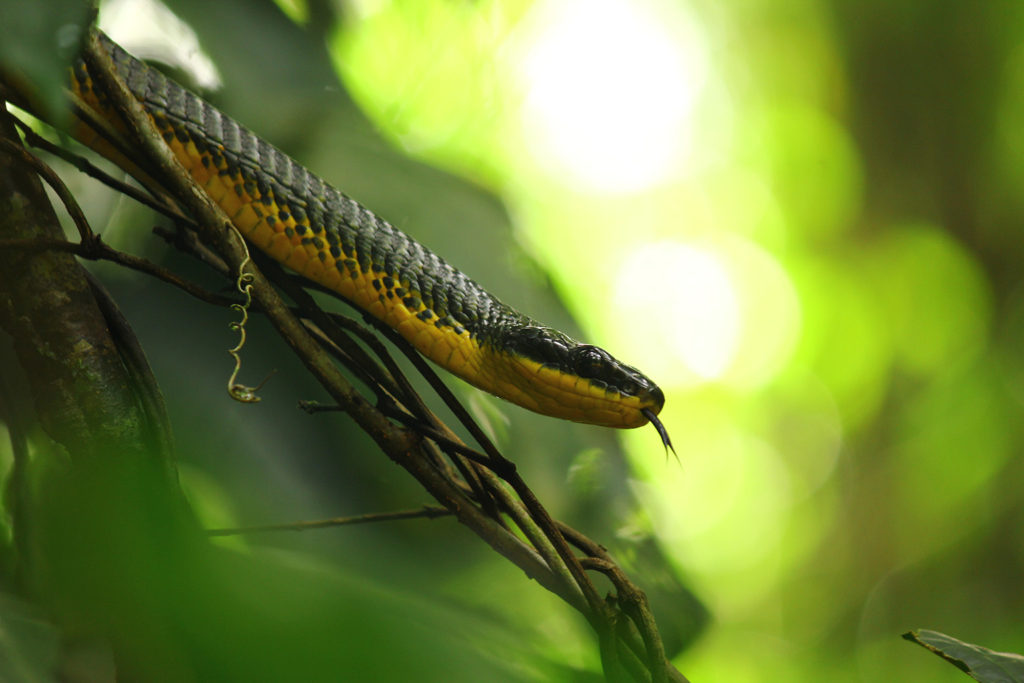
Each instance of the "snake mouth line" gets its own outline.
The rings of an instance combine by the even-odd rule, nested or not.
[[[673,447],[667,430],[661,421],[657,417],[654,412],[647,408],[642,408],[640,411],[656,429],[665,447],[678,457]]]

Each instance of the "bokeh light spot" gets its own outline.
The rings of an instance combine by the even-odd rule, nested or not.
[[[869,266],[877,276],[871,278],[876,297],[886,315],[897,359],[902,369],[923,375],[935,373],[982,348],[987,337],[991,304],[988,285],[977,263],[948,233],[932,226],[922,224],[891,229],[872,251]]]
[[[802,316],[795,288],[789,275],[774,255],[747,240],[733,239],[723,242],[723,248],[739,295],[741,318],[740,342],[732,364],[723,378],[726,383],[737,389],[751,391],[764,385],[776,377],[792,356],[800,333]]]
[[[892,351],[884,333],[884,321],[868,289],[865,270],[848,255],[845,260],[823,259],[817,258],[790,266],[799,285],[802,311],[805,319],[804,332],[800,339],[797,362],[812,371],[834,396],[845,429],[850,429],[874,417],[884,396]]]
[[[706,62],[700,37],[683,14],[650,3],[609,0],[594,2],[570,1],[540,3],[524,29],[524,52],[520,73],[526,93],[523,108],[524,127],[539,162],[560,175],[568,171],[569,182],[593,189],[618,192],[639,190],[666,177],[678,160],[685,159],[689,146],[689,121],[705,76]]]
[[[747,241],[734,238],[696,247],[675,240],[646,244],[631,251],[623,260],[615,280],[614,295],[618,348],[630,348],[631,357],[644,358],[644,367],[664,387],[687,387],[715,381],[739,388],[754,388],[773,378],[791,356],[800,327],[800,312],[795,291],[784,270],[769,254]],[[646,330],[642,336],[631,333],[637,329]]]
[[[624,328],[654,330],[653,335],[638,335],[629,341],[637,358],[657,356],[661,340],[669,340],[676,362],[662,363],[657,369],[659,382],[670,387],[715,379],[723,373],[735,354],[740,324],[739,303],[727,270],[713,253],[678,242],[647,243],[633,251],[625,258],[616,278],[615,303],[624,319]]]
[[[754,167],[762,170],[788,219],[790,229],[813,238],[833,237],[850,228],[861,204],[863,179],[859,154],[846,128],[822,111],[810,107],[786,106],[771,109],[754,118],[756,125],[748,126],[746,152],[751,155]]]

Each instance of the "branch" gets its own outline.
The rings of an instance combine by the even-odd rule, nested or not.
[[[397,427],[362,398],[332,363],[328,355],[313,339],[280,298],[276,291],[257,268],[252,268],[254,300],[280,334],[333,399],[375,440],[388,457],[411,472],[432,495],[496,550],[517,564],[530,576],[575,605],[575,596],[556,581],[545,563],[516,537],[487,517],[455,486],[441,477],[419,451],[420,438],[406,429]],[[83,53],[91,75],[106,92],[122,116],[140,151],[156,170],[155,174],[200,226],[200,235],[236,273],[246,258],[246,251],[226,216],[191,180],[187,173],[163,142],[148,116],[117,76],[110,60],[93,35]]]
[[[411,519],[434,519],[440,517],[449,516],[453,513],[446,508],[434,506],[424,506],[417,510],[413,510],[385,513],[369,513],[355,516],[331,518],[330,519],[244,527],[213,529],[206,530],[207,536],[226,536],[279,531],[303,531],[341,526]]]
[[[370,345],[385,366],[371,361],[340,326],[275,266],[265,268],[279,286],[290,293],[301,315],[284,303],[262,268],[249,264],[245,271],[251,274],[253,303],[267,318],[341,410],[348,414],[378,445],[387,456],[411,473],[436,500],[492,547],[583,614],[598,634],[606,676],[615,681],[627,675],[635,680],[666,681],[674,670],[667,662],[649,612],[632,607],[645,604],[641,593],[606,556],[580,561],[569,546],[561,526],[552,519],[509,460],[505,459],[423,360],[389,330],[383,330],[428,378],[480,445],[482,454],[464,444],[425,407],[391,359]],[[224,214],[193,181],[163,142],[143,108],[117,76],[109,59],[93,35],[83,55],[94,82],[107,93],[126,125],[130,147],[142,157],[133,160],[179,204],[196,225],[200,239],[225,265],[233,280],[248,261],[248,248]],[[602,601],[583,566],[614,574],[625,610],[621,612],[615,600]],[[331,348],[378,395],[378,406],[371,405],[348,381],[331,359]],[[532,545],[528,545],[508,529],[498,513],[498,507],[512,519]],[[638,625],[634,631],[618,627],[622,616]],[[462,477],[456,476],[439,452],[444,451]],[[512,485],[513,496],[501,479]],[[573,540],[577,547],[589,544]]]
[[[18,136],[0,102],[0,138],[13,144],[0,144],[0,327],[10,338],[16,359],[0,368],[6,382],[20,382],[13,433],[16,463],[11,482],[19,579],[24,579],[23,590],[44,605],[47,615],[87,639],[123,634],[119,627],[130,622],[136,638],[172,631],[171,617],[159,609],[139,609],[176,587],[178,572],[146,573],[149,567],[167,567],[168,558],[180,559],[200,536],[189,515],[168,451],[166,424],[133,338],[91,285],[83,268],[67,251],[5,248],[14,243],[63,242],[63,231],[39,179],[41,168],[12,147]],[[178,678],[184,666],[167,640],[150,639],[149,660],[163,675]],[[125,678],[146,679],[129,655],[120,667]],[[120,639],[114,646],[118,658],[132,649]]]
[[[14,117],[14,123],[19,129],[26,144],[45,151],[67,162],[83,173],[99,181],[118,192],[133,199],[139,203],[175,221],[188,221],[187,218],[172,210],[164,203],[153,198],[133,185],[122,181],[106,173],[83,157],[56,145],[39,135],[27,124]]]

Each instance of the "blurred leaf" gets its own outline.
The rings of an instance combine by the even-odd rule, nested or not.
[[[179,462],[178,467],[179,477],[183,490],[200,525],[205,528],[223,528],[240,526],[240,522],[235,512],[234,505],[227,492],[209,473],[186,462]],[[214,537],[214,542],[219,545],[245,551],[249,549],[249,540],[243,535]]]
[[[862,169],[858,151],[844,125],[815,107],[786,105],[765,111],[759,124],[750,126],[750,133],[756,142],[749,142],[756,166],[762,169],[792,227],[810,240],[837,236],[849,228],[862,203]],[[812,176],[814,180],[815,192],[807,192],[807,182]]]
[[[37,2],[24,2],[20,0],[0,0],[0,24],[3,28],[3,38],[0,42],[0,68],[18,74],[18,78],[34,88],[39,105],[50,112],[49,120],[55,120],[52,114],[63,111],[64,103],[62,89],[67,79],[67,69],[72,56],[76,54],[82,32],[85,28],[88,4],[82,0],[48,0]]]
[[[601,486],[606,479],[605,470],[608,464],[606,461],[607,455],[603,450],[595,448],[589,448],[581,451],[574,457],[567,473],[567,485],[574,494],[579,497],[591,496],[599,494]]]
[[[925,376],[942,372],[962,358],[969,357],[984,348],[988,337],[991,297],[986,276],[972,254],[954,237],[940,227],[921,222],[889,228],[874,246],[864,265],[868,278],[865,282],[873,292],[872,300],[883,315],[891,334],[896,360],[902,369]]]
[[[980,646],[964,642],[941,633],[924,629],[905,633],[903,638],[921,645],[967,673],[976,680],[985,683],[1024,683],[1024,657],[1016,654],[996,652]]]
[[[308,22],[310,17],[310,8],[307,0],[274,0],[278,7],[293,21],[298,24],[304,24]]]
[[[53,674],[56,669],[58,653],[58,634],[55,628],[43,619],[36,609],[12,596],[0,593],[0,681],[19,681],[25,683],[37,683],[57,681]]]

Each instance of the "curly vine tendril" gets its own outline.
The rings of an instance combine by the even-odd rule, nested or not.
[[[227,352],[234,358],[235,364],[234,369],[227,382],[227,389],[230,396],[237,401],[245,403],[255,403],[261,400],[256,394],[269,379],[273,372],[255,387],[252,387],[235,382],[241,369],[241,359],[240,352],[247,341],[246,326],[248,319],[248,312],[252,302],[252,294],[254,277],[252,273],[246,271],[246,267],[251,263],[251,259],[248,247],[244,240],[238,235],[240,242],[245,253],[245,257],[239,267],[239,273],[235,283],[237,289],[244,297],[244,303],[232,304],[231,308],[241,313],[241,320],[229,323],[230,329],[238,331],[240,336],[238,344]]]

